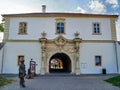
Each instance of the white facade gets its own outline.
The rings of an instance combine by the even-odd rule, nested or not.
[[[3,32],[0,32],[0,42],[2,42],[3,38]]]
[[[16,64],[18,63],[17,60],[18,55],[25,55],[25,61],[26,67],[28,70],[29,66],[29,63],[32,57],[36,62],[38,64],[36,68],[36,72],[39,73],[40,71],[40,57],[41,59],[40,55],[41,57],[40,48],[40,44],[36,42],[22,42],[18,43],[10,42],[8,44],[7,42],[5,46],[4,47],[4,54],[5,52],[4,56],[3,73],[17,73],[18,71],[18,67],[20,67]]]
[[[56,34],[55,25],[55,21],[56,23],[55,19],[57,18],[47,18],[41,17],[43,18],[39,17],[41,18],[11,18],[10,21],[9,31],[10,31],[9,35],[9,39],[12,40],[37,40],[39,39],[42,32],[44,31],[48,34],[47,37],[47,38],[52,39],[56,37],[55,32]],[[74,34],[77,30],[80,34],[80,37],[84,40],[110,40],[112,39],[111,32],[110,19],[106,18],[71,18],[67,17],[69,18],[65,18],[66,25],[66,29],[65,33],[66,31],[65,37],[69,39],[73,39],[74,38]],[[28,30],[27,35],[18,35],[19,22],[27,22],[28,26],[27,28]],[[101,25],[102,35],[93,35],[92,28],[93,28],[92,25],[94,22],[100,22]]]
[[[6,18],[5,29],[5,34],[4,39],[3,41],[7,43],[4,46],[0,51],[0,62],[2,62],[1,66],[0,68],[2,72],[0,73],[14,73],[14,74],[18,73],[18,64],[17,66],[18,60],[18,56],[21,55],[25,56],[26,71],[29,67],[29,63],[32,58],[37,64],[36,69],[36,73],[39,74],[43,74],[50,73],[49,69],[50,67],[49,65],[50,59],[55,53],[59,53],[63,51],[63,53],[67,54],[69,56],[71,64],[70,67],[71,73],[80,74],[100,74],[102,73],[102,69],[105,68],[107,74],[117,73],[119,72],[120,74],[120,59],[119,54],[117,58],[116,53],[116,48],[114,41],[116,40],[115,27],[115,19],[118,17],[114,15],[89,15],[85,14],[85,15],[71,13],[67,15],[63,12],[61,17],[58,13],[53,13],[51,17],[51,13],[43,13],[45,14],[39,13],[41,14],[32,14],[4,15],[2,16]],[[65,32],[62,36],[66,43],[62,47],[58,46],[54,42],[58,36],[58,40],[59,38],[59,34],[56,34],[56,20],[59,19],[61,20],[64,19],[65,25]],[[74,49],[74,37],[75,39],[74,33],[77,33],[75,32],[80,32],[79,38],[81,38],[79,44],[76,44],[79,48],[78,56],[74,54],[73,53],[78,49]],[[43,48],[41,47],[44,47],[39,39],[43,36],[40,34],[44,32],[47,33],[46,38],[47,38],[47,42],[45,42],[46,46],[45,49],[48,48],[47,54],[43,53]],[[27,24],[27,33],[25,34],[19,34],[19,23],[22,22],[26,22]],[[93,29],[93,23],[95,23],[96,22],[100,24],[100,30],[101,34],[95,35]],[[101,65],[96,67],[95,63],[95,56],[100,56],[101,58]],[[77,59],[75,61],[74,58],[79,58],[79,62],[77,62]],[[66,49],[64,49],[68,47],[68,45],[70,50],[66,51]],[[53,48],[51,47],[50,47],[51,44],[54,48],[50,51],[48,50]],[[119,53],[120,49],[117,49],[118,51],[117,53]],[[45,54],[45,58],[43,57],[44,55]],[[58,49],[53,50],[56,48]],[[43,43],[44,45],[44,40]],[[60,52],[59,49],[60,47]],[[51,56],[48,55],[50,54]]]
[[[82,43],[80,47],[80,60],[81,60],[80,62],[81,66],[80,64],[81,68],[81,73],[86,74],[99,74],[97,73],[101,74],[101,70],[104,68],[106,68],[107,73],[117,73],[116,61],[115,48],[114,43]],[[98,55],[102,56],[102,66],[95,66],[95,60],[94,56],[95,56]],[[82,66],[83,63],[85,66]]]

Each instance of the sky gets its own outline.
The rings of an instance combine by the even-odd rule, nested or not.
[[[41,12],[42,10],[41,6],[44,5],[46,5],[46,12],[68,12],[85,13],[102,14],[115,14],[120,15],[120,5],[120,0],[0,0],[0,14],[1,15],[1,14],[7,14],[24,13],[30,13]],[[118,40],[120,41],[120,16],[119,17],[116,23],[117,35]],[[2,17],[1,16],[0,16],[0,23],[2,19]]]

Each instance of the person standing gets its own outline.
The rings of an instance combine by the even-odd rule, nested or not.
[[[20,87],[26,88],[25,87],[25,82],[24,78],[26,74],[25,66],[24,61],[25,60],[21,60],[21,62],[19,68],[19,73],[20,83]]]

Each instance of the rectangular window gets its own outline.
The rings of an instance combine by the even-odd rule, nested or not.
[[[100,27],[100,23],[93,23],[93,34],[101,34]]]
[[[19,34],[27,34],[27,23],[25,22],[20,22],[19,25]]]
[[[20,65],[21,60],[24,60],[24,55],[19,55],[18,58],[18,63],[16,64]]]
[[[95,56],[95,66],[101,66],[102,65],[101,62],[101,56]]]
[[[62,32],[63,34],[65,30],[64,29],[64,23],[62,22],[57,22],[56,27],[57,31],[56,29],[56,33],[62,34]]]
[[[56,32],[55,30],[56,34],[65,34],[65,18],[61,17],[54,19],[56,20],[55,23],[55,28]]]

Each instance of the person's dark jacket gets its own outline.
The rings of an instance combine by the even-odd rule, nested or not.
[[[19,67],[19,75],[20,79],[21,77],[25,77],[26,73],[25,66],[24,62],[21,61],[21,63]]]

